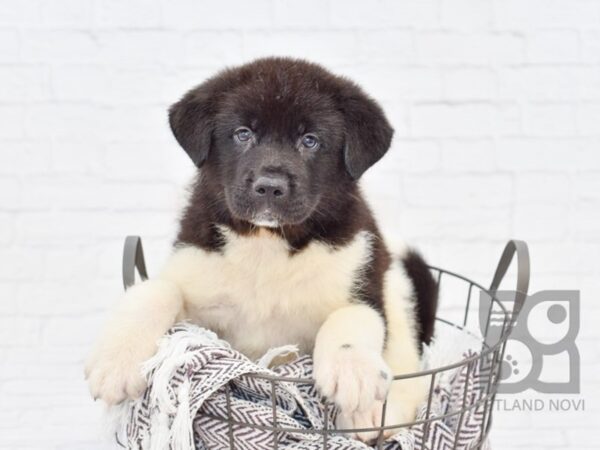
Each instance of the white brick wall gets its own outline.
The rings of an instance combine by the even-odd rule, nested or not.
[[[579,336],[586,413],[498,413],[493,433],[497,449],[598,448],[600,353],[598,347],[600,252],[600,0],[450,0],[308,1],[274,0],[205,2],[194,0],[0,0],[0,449],[76,449],[113,448],[111,441],[102,441],[101,408],[89,399],[82,377],[81,362],[107,310],[120,294],[120,255],[123,236],[134,232],[145,237],[150,270],[154,272],[168,251],[184,186],[194,169],[169,134],[165,108],[186,90],[226,64],[235,64],[272,53],[310,58],[355,79],[383,103],[397,131],[393,151],[364,179],[365,187],[384,227],[420,246],[431,261],[488,282],[504,241],[513,236],[530,242],[533,267],[532,291],[549,288],[582,289],[582,328]]]

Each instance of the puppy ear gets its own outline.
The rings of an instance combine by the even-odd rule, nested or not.
[[[369,97],[357,86],[351,86],[348,95],[342,96],[341,107],[344,117],[346,138],[344,152],[344,158],[347,171],[357,181],[365,171],[383,157],[390,146],[394,130],[389,123],[382,109],[374,100]]]
[[[214,123],[215,97],[212,83],[205,83],[187,93],[182,99],[170,107],[169,112],[169,120],[171,129],[177,141],[190,157],[196,166],[200,168],[207,159],[211,145]]]

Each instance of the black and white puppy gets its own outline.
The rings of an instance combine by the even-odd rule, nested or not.
[[[387,153],[394,132],[380,107],[355,84],[303,60],[268,58],[223,71],[192,90],[170,109],[170,124],[177,140],[199,169],[190,202],[184,213],[172,255],[157,277],[130,288],[109,322],[85,367],[92,395],[112,404],[141,395],[145,385],[139,367],[156,352],[158,339],[178,320],[188,320],[213,330],[247,356],[255,359],[274,346],[296,343],[303,352],[314,354],[314,377],[321,392],[340,407],[338,426],[357,428],[379,426],[381,407],[390,386],[391,376],[420,370],[420,344],[431,339],[437,300],[436,284],[421,257],[410,249],[392,257],[356,184],[362,173]],[[416,408],[426,394],[425,380],[394,382],[389,392],[386,424],[413,421]],[[362,433],[359,438],[369,440],[375,433]]]

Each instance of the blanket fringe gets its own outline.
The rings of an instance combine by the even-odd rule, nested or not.
[[[169,448],[169,444],[171,437],[171,433],[169,425],[169,417],[167,413],[159,410],[157,408],[151,416],[150,429],[147,438],[150,442],[145,444],[142,448],[146,448],[147,445],[150,450],[164,450]]]
[[[178,402],[177,411],[171,426],[171,438],[172,448],[180,450],[194,450],[194,443],[192,421],[190,406],[190,382],[187,378],[180,387],[178,395]]]
[[[299,354],[299,348],[295,345],[286,345],[270,349],[257,361],[257,365],[267,369],[271,367],[275,359],[280,358],[284,358],[293,354],[296,358]]]
[[[185,367],[193,356],[189,349],[218,343],[229,346],[223,341],[219,340],[216,334],[210,331],[191,324],[187,324],[175,333],[166,335],[160,339],[157,353],[143,365],[143,373],[153,387],[150,391],[149,405],[153,411],[150,429],[150,450],[162,450],[170,448],[178,450],[194,450],[193,426],[190,408],[190,381],[186,378],[174,393],[171,383],[173,376],[179,368]]]

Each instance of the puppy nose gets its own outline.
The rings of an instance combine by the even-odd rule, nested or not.
[[[271,175],[269,176],[261,176],[253,184],[254,195],[259,197],[283,199],[287,196],[289,189],[288,181],[284,177]]]

